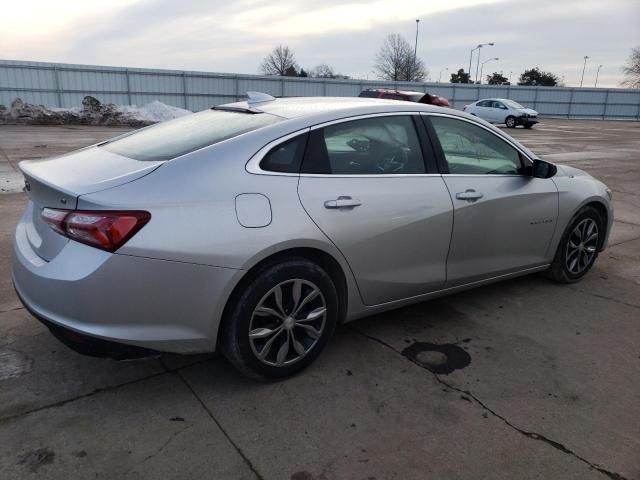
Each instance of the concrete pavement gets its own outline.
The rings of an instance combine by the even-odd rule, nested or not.
[[[0,194],[0,478],[240,478],[312,480],[343,479],[503,479],[640,479],[640,193],[640,123],[548,120],[530,130],[508,131],[543,157],[585,169],[614,189],[616,220],[609,247],[583,282],[567,286],[550,283],[539,275],[519,278],[354,322],[340,328],[320,359],[300,376],[274,384],[257,384],[240,377],[218,355],[191,357],[170,356],[127,362],[87,358],[67,349],[21,307],[10,285],[10,246],[13,229],[26,200],[22,193]],[[0,134],[0,175],[3,162],[56,154],[118,134],[123,130],[94,127],[1,127]],[[443,366],[443,350],[457,361]],[[449,366],[450,374],[436,373]]]

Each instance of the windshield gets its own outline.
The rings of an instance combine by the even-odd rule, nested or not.
[[[501,101],[509,107],[519,109],[521,109],[526,108],[513,100],[505,99]]]
[[[207,110],[199,113],[189,115],[155,125],[101,145],[104,149],[116,154],[143,161],[159,161],[168,160],[256,129],[284,120],[283,118],[265,113],[256,114],[239,112]]]

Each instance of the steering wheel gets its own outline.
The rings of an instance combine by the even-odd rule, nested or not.
[[[375,160],[375,168],[381,173],[388,174],[403,172],[409,161],[408,152],[409,154],[409,148],[395,146],[384,149]]]

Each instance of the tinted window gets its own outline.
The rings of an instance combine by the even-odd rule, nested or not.
[[[476,103],[476,106],[481,107],[490,107],[492,102],[484,100],[486,101],[481,101]]]
[[[517,174],[521,172],[522,164],[519,152],[513,147],[497,136],[480,127],[464,121],[443,117],[432,116],[430,119],[436,132],[448,164],[450,173],[455,174]]]
[[[280,117],[264,113],[252,114],[237,112],[208,110],[198,113],[189,115],[155,125],[141,130],[125,137],[108,142],[100,147],[111,152],[142,161],[159,161],[171,159],[236,136],[284,120]]]
[[[260,167],[264,170],[278,172],[295,173],[299,173],[302,158],[306,144],[307,138],[307,134],[303,134],[280,144],[272,149],[260,162]]]
[[[359,97],[366,97],[373,98],[377,98],[379,94],[377,91],[367,90],[363,90],[359,95]]]
[[[383,94],[381,98],[385,99],[400,100],[407,100],[407,99],[404,95],[385,93],[387,94]]]
[[[414,174],[425,173],[425,166],[419,141],[412,118],[408,116],[385,116],[340,123],[316,130],[311,133],[302,171],[306,173],[341,174],[345,175],[370,174]]]

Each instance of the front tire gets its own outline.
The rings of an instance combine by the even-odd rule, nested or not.
[[[225,315],[222,334],[222,352],[240,373],[257,380],[274,380],[290,376],[306,368],[321,352],[334,332],[338,316],[338,298],[336,288],[330,276],[319,266],[303,258],[293,258],[267,267],[258,273],[233,301]]]
[[[573,283],[579,281],[591,269],[597,257],[604,233],[605,223],[599,212],[595,208],[587,206],[578,211],[569,224],[562,237],[552,264],[547,272],[547,277],[561,283]]]
[[[525,129],[531,129],[533,126],[533,124],[531,123],[525,123],[524,126]]]
[[[508,128],[515,128],[517,124],[516,119],[516,118],[512,116],[508,116],[505,120],[505,124],[507,127]]]

